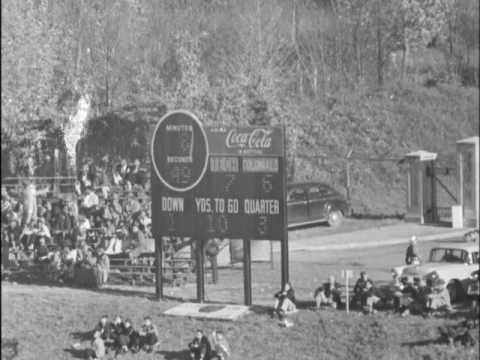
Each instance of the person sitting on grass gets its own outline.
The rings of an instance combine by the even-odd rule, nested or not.
[[[321,286],[315,290],[314,297],[316,304],[316,309],[319,310],[323,307],[331,307],[337,309],[341,301],[341,297],[339,289],[340,286],[341,285],[335,282],[335,277],[331,274],[327,283],[325,283]]]
[[[209,360],[211,353],[211,346],[209,341],[204,334],[202,330],[197,330],[194,338],[191,343],[190,342],[188,346],[190,353],[190,358],[193,360]]]
[[[372,280],[368,279],[368,274],[364,271],[360,272],[360,277],[357,281],[354,287],[354,295],[352,301],[353,306],[360,304],[361,308],[368,313],[371,314],[377,311],[373,309],[373,305],[377,303],[381,299],[374,295],[374,286]]]
[[[467,289],[467,295],[471,302],[471,316],[474,320],[474,322],[477,326],[479,324],[480,306],[479,307],[480,293],[480,283],[479,270],[475,270],[471,275],[471,282]]]
[[[448,312],[452,311],[452,309],[449,292],[446,286],[446,282],[438,277],[434,277],[427,279],[427,286],[428,290],[425,295],[426,295],[426,307],[427,315],[431,315],[438,311],[443,310]]]
[[[126,353],[130,349],[133,353],[137,353],[140,349],[139,344],[139,335],[137,331],[133,327],[131,320],[127,319],[124,323],[124,325],[119,337],[120,348],[121,352]]]
[[[277,315],[281,320],[285,314],[293,312],[296,310],[296,304],[295,293],[293,288],[289,282],[286,282],[282,290],[278,292],[274,295],[275,299],[274,309],[273,312],[273,316]]]
[[[147,353],[151,353],[153,350],[153,348],[158,341],[158,331],[156,327],[152,322],[151,318],[148,316],[144,318],[144,324],[143,324],[139,334],[140,338],[140,347],[146,351]]]
[[[120,335],[123,333],[124,329],[124,324],[122,318],[118,315],[116,315],[113,322],[111,323],[111,327],[110,336],[112,340],[112,348],[116,349],[118,353],[120,351],[121,351],[120,339]]]
[[[212,354],[209,360],[226,360],[230,357],[231,353],[230,347],[222,331],[213,331],[211,336]]]
[[[101,332],[97,330],[97,331],[94,332],[94,338],[92,342],[92,348],[86,349],[86,355],[87,359],[91,360],[96,359],[104,359],[106,354],[105,345],[103,340],[101,336]]]
[[[410,314],[412,310],[414,311],[419,308],[418,303],[419,305],[419,300],[421,296],[420,289],[420,284],[419,279],[413,279],[413,277],[408,277],[405,285],[402,291],[401,290],[401,295],[398,302],[398,308],[400,312],[402,317],[406,316]]]
[[[100,320],[98,324],[95,327],[94,332],[99,331],[102,339],[107,345],[111,345],[113,342],[111,335],[112,333],[112,325],[108,320],[108,315],[103,315]]]

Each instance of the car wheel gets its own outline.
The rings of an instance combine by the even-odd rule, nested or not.
[[[332,210],[334,211],[330,211],[328,215],[328,224],[332,227],[336,227],[340,225],[342,223],[343,219],[343,215],[341,211],[337,210]]]

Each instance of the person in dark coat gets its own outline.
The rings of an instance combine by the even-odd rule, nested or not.
[[[197,330],[194,338],[188,346],[190,353],[190,358],[193,360],[209,360],[211,353],[211,347],[210,343],[208,339],[204,334],[202,330]]]
[[[113,342],[112,346],[119,351],[121,351],[120,337],[124,330],[124,324],[122,318],[118,315],[114,317],[114,321],[111,323],[111,327],[110,336]]]
[[[410,245],[408,246],[406,251],[405,262],[407,265],[418,264],[420,263],[420,258],[417,251],[416,246],[417,241],[416,236],[412,236],[411,240],[410,241]]]
[[[360,277],[357,281],[354,287],[354,295],[352,300],[352,304],[355,305],[359,303],[362,309],[363,309],[369,313],[373,313],[377,312],[372,308],[380,299],[374,292],[374,285],[372,280],[368,278],[368,274],[364,271],[360,272]]]
[[[139,334],[133,327],[131,320],[127,319],[124,323],[124,325],[119,337],[120,348],[123,353],[128,352],[129,349],[135,353],[139,351],[140,347],[140,339]]]
[[[103,315],[97,325],[95,326],[94,331],[99,331],[100,333],[101,338],[107,343],[112,342],[111,336],[112,330],[112,325],[108,320],[108,315]]]

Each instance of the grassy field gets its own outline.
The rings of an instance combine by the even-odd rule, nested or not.
[[[73,343],[81,342],[83,347],[89,343],[81,339],[95,324],[101,314],[130,316],[134,324],[139,325],[144,315],[151,314],[160,331],[160,345],[154,354],[126,354],[121,359],[154,359],[177,360],[186,359],[185,349],[196,327],[209,331],[220,328],[226,333],[234,352],[232,359],[273,359],[277,360],[328,359],[478,359],[478,348],[451,347],[434,342],[438,337],[437,326],[444,324],[454,324],[462,320],[460,316],[449,319],[425,319],[415,316],[404,318],[391,314],[381,313],[371,316],[352,313],[324,311],[319,313],[307,309],[293,315],[294,327],[286,329],[282,328],[261,308],[235,322],[204,321],[163,316],[161,312],[175,305],[175,301],[155,301],[144,297],[77,289],[2,283],[2,343],[13,338],[18,341],[18,356],[14,359],[73,359],[81,357],[81,353],[70,349]]]

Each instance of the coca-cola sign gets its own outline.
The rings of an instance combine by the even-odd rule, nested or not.
[[[205,127],[207,135],[211,154],[253,155],[276,155],[283,156],[283,136],[282,129],[279,127],[220,127]]]
[[[265,129],[261,128],[256,128],[256,129],[244,131],[237,129],[231,129],[228,133],[226,137],[226,147],[230,149],[267,149],[271,147],[272,143],[272,130]]]

